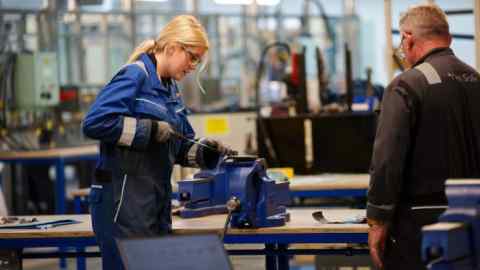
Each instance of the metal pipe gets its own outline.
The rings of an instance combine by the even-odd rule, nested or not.
[[[480,1],[476,0],[475,2],[474,0],[474,7],[475,27],[475,51],[476,63],[476,67],[477,71],[480,70]]]
[[[391,4],[391,0],[384,0],[384,5],[385,27],[386,42],[385,55],[385,63],[387,67],[387,78],[389,81],[393,79],[394,70],[393,69],[393,57],[392,59],[393,53],[392,30],[392,23]]]
[[[103,43],[104,61],[105,65],[104,74],[105,78],[109,78],[112,74],[111,67],[111,44],[109,32],[109,16],[107,15],[101,15],[100,27],[101,31],[105,34],[105,42]]]
[[[475,12],[471,9],[460,9],[456,10],[444,10],[445,14],[448,15],[469,15],[474,13]]]

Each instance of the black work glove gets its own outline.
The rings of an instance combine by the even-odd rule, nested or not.
[[[201,139],[201,142],[210,147],[216,150],[219,154],[223,156],[228,155],[228,156],[232,155],[236,155],[239,153],[238,152],[226,146],[219,141],[214,139],[208,138],[204,138],[206,139]]]
[[[208,138],[202,138],[198,141],[203,145],[199,145],[197,151],[195,160],[199,167],[203,169],[214,169],[220,161],[221,157],[227,155],[236,155],[237,152],[223,145],[223,144],[216,140]]]
[[[164,121],[157,121],[153,123],[155,131],[154,135],[157,142],[163,143],[169,140],[175,132],[174,130],[168,122]]]

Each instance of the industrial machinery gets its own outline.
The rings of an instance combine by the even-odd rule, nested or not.
[[[16,71],[16,99],[19,107],[29,109],[37,107],[53,106],[59,104],[59,88],[57,60],[56,54],[53,52],[37,52],[33,53],[22,53],[17,56]]]
[[[289,183],[285,181],[280,182],[270,178],[267,174],[264,160],[251,156],[228,156],[219,160],[216,167],[212,169],[204,169],[194,175],[193,179],[179,181],[179,197],[186,207],[178,213],[184,218],[188,218],[229,212],[229,221],[232,227],[243,228],[271,227],[284,225],[289,217],[285,207],[290,202],[289,191]]]
[[[446,193],[448,198],[449,206],[445,213],[439,219],[439,223],[423,227],[422,257],[428,264],[429,269],[437,270],[480,269],[480,179],[464,180],[448,180],[446,186]]]

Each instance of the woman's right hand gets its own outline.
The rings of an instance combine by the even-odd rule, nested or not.
[[[171,125],[168,122],[164,121],[158,121],[156,122],[157,128],[155,138],[157,142],[163,143],[167,141],[173,136],[175,132]]]

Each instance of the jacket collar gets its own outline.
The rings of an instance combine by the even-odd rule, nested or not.
[[[143,53],[142,53],[139,58],[145,65],[146,68],[149,75],[150,76],[148,76],[151,82],[152,88],[157,90],[164,91],[170,93],[170,91],[168,87],[163,84],[161,80],[160,81],[156,71],[156,67],[155,65],[147,54]]]
[[[435,48],[430,51],[418,60],[412,67],[414,67],[424,62],[425,62],[438,55],[438,56],[445,55],[454,55],[453,51],[448,47],[438,47],[440,48]]]

